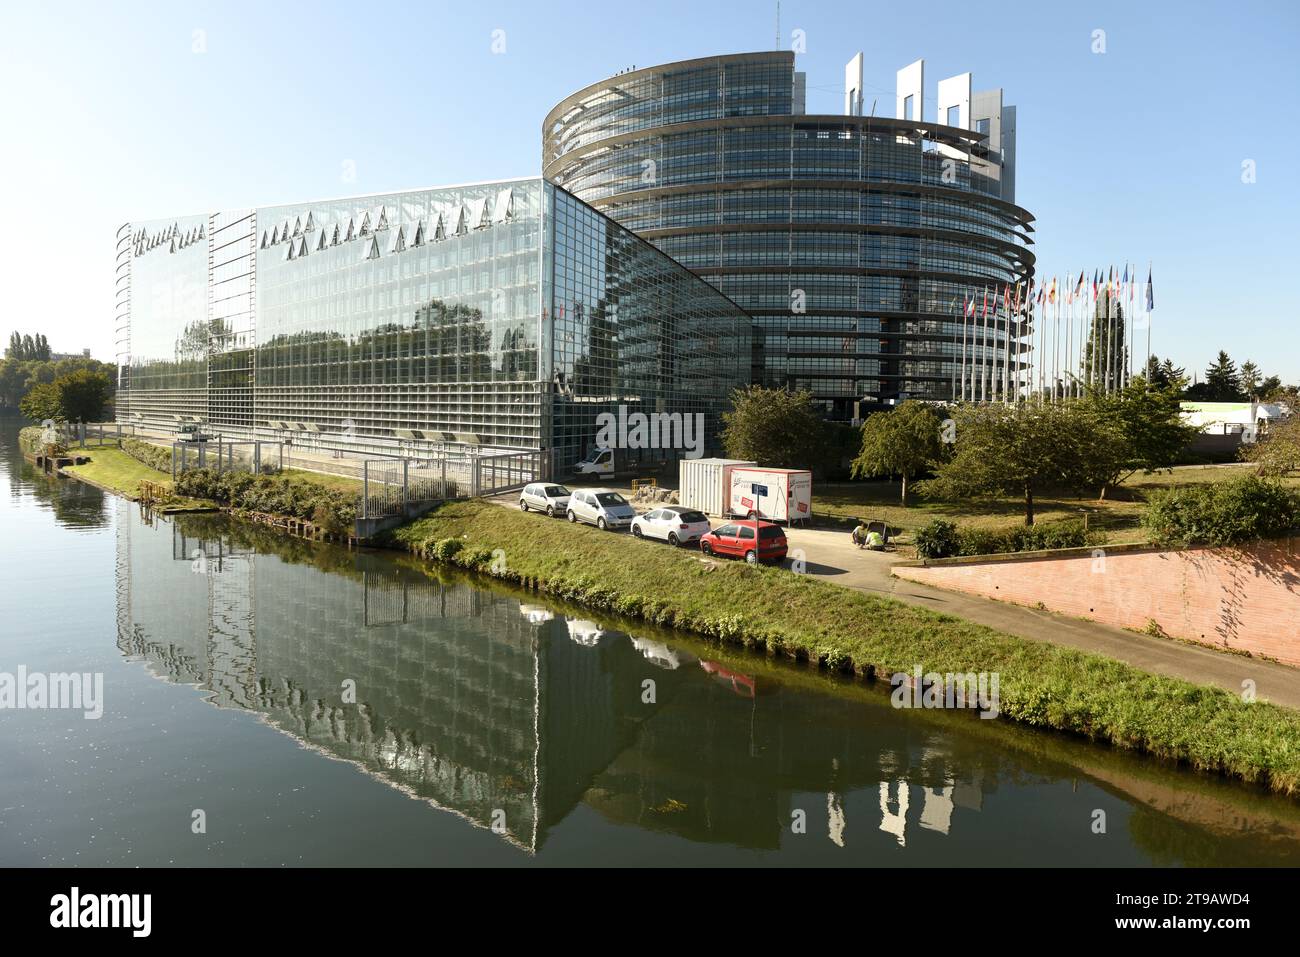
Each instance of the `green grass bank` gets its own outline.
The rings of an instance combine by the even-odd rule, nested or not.
[[[524,514],[485,501],[453,502],[390,533],[385,543],[406,549],[423,558],[489,574],[580,605],[869,678],[914,670],[941,673],[997,672],[1000,676],[1001,717],[1034,727],[1057,730],[1261,785],[1286,796],[1300,794],[1300,712],[1261,702],[1248,703],[1224,691],[1150,673],[1102,656],[1025,640],[966,621],[775,568],[751,567],[739,562],[703,561],[698,553]]]

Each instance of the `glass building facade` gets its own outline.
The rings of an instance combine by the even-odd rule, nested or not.
[[[732,301],[645,241],[551,183],[533,178],[288,205],[124,225],[118,235],[119,419],[164,426],[192,418],[235,436],[284,437],[326,448],[336,436],[380,450],[418,451],[441,447],[548,450],[553,474],[562,474],[593,448],[600,412],[702,413],[707,447],[716,447],[719,419],[732,389],[750,381],[751,321]]]
[[[960,394],[964,302],[1021,286],[1023,296],[1033,274],[1030,214],[1014,204],[1014,170],[989,148],[986,129],[853,115],[806,115],[803,100],[804,81],[788,51],[710,57],[630,71],[575,92],[550,111],[543,126],[543,175],[641,235],[704,278],[752,315],[762,336],[761,379],[768,385],[809,389],[833,419],[850,419],[859,403],[910,397],[944,400]],[[1024,324],[1003,313],[993,315],[987,335],[965,346],[966,369],[1003,367],[1013,382],[1020,367]]]

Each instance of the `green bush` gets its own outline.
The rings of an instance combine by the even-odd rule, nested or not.
[[[955,556],[971,556],[1052,549],[1075,548],[1104,543],[1104,533],[1087,531],[1080,520],[1070,520],[1048,522],[1002,530],[973,527],[960,527],[949,521],[933,520],[916,533],[916,545],[919,558],[939,558]]]
[[[956,555],[959,547],[957,526],[953,522],[935,518],[915,533],[915,543],[918,555],[922,558],[943,558]]]
[[[433,556],[440,561],[449,561],[463,548],[464,543],[461,539],[455,538],[445,538],[434,543],[432,550]]]
[[[1152,494],[1142,520],[1155,544],[1174,546],[1208,545],[1220,546],[1279,536],[1300,527],[1300,490],[1291,489],[1275,479],[1248,476],[1230,480],[1158,491]]]
[[[240,471],[230,471],[219,474],[211,469],[193,469],[180,474],[175,484],[175,491],[182,495],[207,499],[239,509],[287,516],[311,521],[329,534],[340,535],[349,531],[356,518],[355,498],[344,491],[324,488],[308,480],[277,475],[256,475]]]
[[[172,468],[172,450],[134,439],[123,439],[121,448],[125,453],[148,467],[161,471],[170,473]]]

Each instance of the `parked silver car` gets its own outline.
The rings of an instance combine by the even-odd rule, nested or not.
[[[626,529],[635,517],[635,512],[628,502],[619,492],[609,489],[576,490],[570,497],[567,517],[570,522],[582,522],[594,525],[603,530],[610,529]]]
[[[520,495],[519,503],[520,509],[526,512],[532,509],[550,516],[564,515],[568,509],[571,493],[564,485],[548,483],[536,483],[525,486]]]

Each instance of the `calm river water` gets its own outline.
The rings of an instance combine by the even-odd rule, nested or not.
[[[22,461],[13,420],[0,420],[0,466],[9,490],[0,507],[0,674],[102,674],[102,718],[67,709],[0,709],[0,865],[409,865],[758,864],[932,866],[1040,864],[1300,864],[1300,813],[1293,802],[1084,744],[961,715],[895,711],[880,691],[636,626],[607,621],[461,577],[442,577],[398,556],[310,545],[214,516],[148,517],[133,505],[82,483],[43,476]]]

